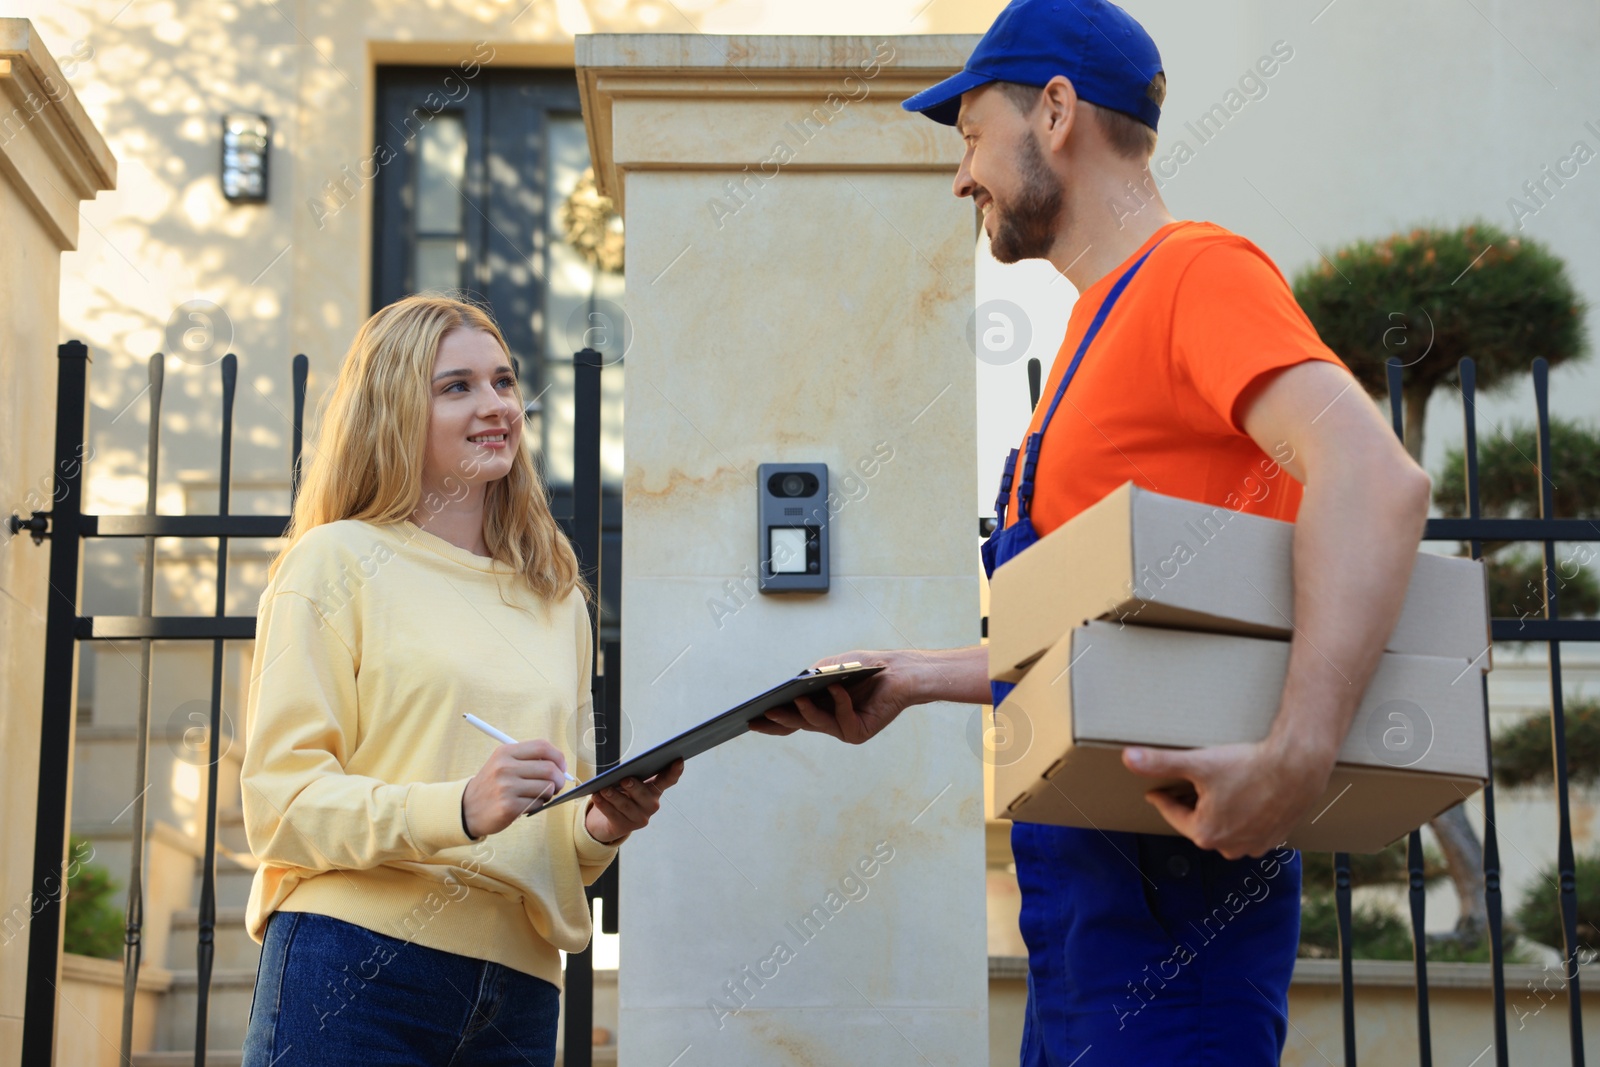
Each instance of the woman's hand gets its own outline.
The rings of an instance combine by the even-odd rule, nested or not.
[[[466,832],[475,839],[504,830],[518,817],[533,810],[559,792],[565,782],[566,765],[564,756],[558,748],[543,739],[498,746],[480,770],[468,783],[463,794],[462,810]]]
[[[586,829],[595,840],[607,844],[618,841],[633,831],[644,827],[659,809],[661,794],[679,780],[685,763],[679,758],[660,773],[642,782],[634,778],[626,778],[617,786],[604,789],[591,796],[585,819]]]

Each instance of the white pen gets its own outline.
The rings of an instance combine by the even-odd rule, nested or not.
[[[472,714],[463,712],[463,717],[468,723],[499,742],[506,744],[514,744],[518,743],[516,739]],[[574,784],[581,784],[581,780],[566,772],[563,772],[568,782]]]

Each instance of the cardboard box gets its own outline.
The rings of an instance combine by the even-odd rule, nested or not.
[[[995,712],[1011,743],[995,760],[995,811],[1015,821],[1167,834],[1176,832],[1142,796],[1151,788],[1180,784],[1135,775],[1121,764],[1122,747],[1131,744],[1184,748],[1261,740],[1274,721],[1288,665],[1289,645],[1283,641],[1096,621],[1074,629],[1048,650]],[[1362,700],[1326,792],[1287,840],[1294,847],[1323,851],[1376,852],[1481,788],[1489,772],[1483,677],[1467,659],[1385,653]]]
[[[1020,681],[1032,662],[1069,630],[1091,619],[1106,618],[1141,624],[1282,638],[1293,632],[1292,524],[1150,492],[1127,482],[997,570],[990,585],[989,667],[992,680]],[[1392,652],[1470,659],[1481,672],[1491,667],[1487,578],[1482,561],[1418,552],[1401,615],[1385,647]]]

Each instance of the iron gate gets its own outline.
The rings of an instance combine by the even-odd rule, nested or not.
[[[224,641],[253,639],[255,618],[224,614],[228,539],[280,537],[289,517],[229,514],[233,401],[238,362],[231,353],[222,360],[222,431],[217,515],[162,516],[155,509],[162,381],[162,357],[151,359],[146,515],[84,515],[81,492],[86,443],[88,349],[75,340],[59,348],[54,507],[24,520],[13,515],[10,527],[51,543],[37,815],[22,1062],[48,1065],[53,1049],[68,814],[67,782],[72,756],[73,718],[72,696],[77,641],[140,639],[142,672],[147,680],[152,640],[212,641],[210,761],[197,956],[200,980],[195,1042],[196,1067],[205,1063],[206,1016],[215,924],[216,783]],[[1569,800],[1560,650],[1563,641],[1600,642],[1600,621],[1560,618],[1555,543],[1599,540],[1595,522],[1554,517],[1547,362],[1532,363],[1540,480],[1539,518],[1483,518],[1480,508],[1474,366],[1468,358],[1458,365],[1464,408],[1466,517],[1429,519],[1424,540],[1466,542],[1477,559],[1485,541],[1533,542],[1543,545],[1543,616],[1491,621],[1495,641],[1543,642],[1548,647],[1564,969],[1573,1065],[1583,1064],[1576,883]],[[600,569],[600,355],[587,350],[577,355],[576,498],[570,531],[586,575],[597,588]],[[210,616],[155,616],[152,611],[154,541],[156,537],[216,538],[218,563],[215,608]],[[79,616],[78,598],[82,540],[103,537],[144,539],[145,565],[138,616]],[[1495,1063],[1503,1067],[1511,1063],[1506,1020],[1503,911],[1493,778],[1483,795],[1485,822],[1483,866],[1491,961]],[[1422,838],[1419,830],[1409,835],[1408,860],[1420,1064],[1432,1065]],[[568,957],[564,1062],[570,1067],[588,1067],[591,1061],[592,967],[589,952]],[[1337,853],[1334,864],[1340,951],[1345,1064],[1357,1064],[1349,856]],[[618,642],[604,642],[593,679],[598,761],[603,769],[618,761],[619,732],[605,726],[619,721]],[[143,920],[140,881],[143,795],[135,800],[135,833],[126,930],[123,1050],[128,1055]],[[292,488],[300,470],[307,361],[294,357]],[[617,867],[614,863],[590,893],[605,900],[603,930],[616,932]],[[1395,432],[1402,433],[1400,366],[1390,363],[1389,398]],[[141,783],[149,729],[148,681],[141,697],[137,748]]]
[[[281,537],[290,515],[230,515],[233,421],[238,358],[230,352],[220,362],[222,406],[217,515],[157,515],[156,507],[164,360],[160,354],[149,360],[146,508],[144,515],[95,515],[82,512],[83,467],[87,458],[88,348],[78,340],[59,345],[53,507],[8,520],[14,536],[26,529],[36,542],[51,541],[31,910],[22,1047],[24,1065],[49,1065],[53,1058],[69,819],[68,785],[73,755],[73,694],[78,641],[140,640],[142,680],[136,735],[136,785],[124,952],[124,993],[120,1047],[122,1062],[131,1064],[134,997],[142,951],[145,764],[149,745],[151,654],[155,639],[212,642],[208,779],[197,944],[198,992],[194,1046],[196,1067],[206,1063],[207,1014],[215,949],[217,795],[224,642],[254,639],[256,619],[225,614],[229,539]],[[574,490],[574,515],[564,523],[586,578],[599,590],[601,570],[600,354],[587,349],[576,354]],[[206,616],[156,616],[153,611],[155,538],[215,538],[217,563],[214,611]],[[131,616],[79,616],[82,541],[92,538],[143,538],[144,552],[140,612]],[[597,655],[592,680],[596,758],[601,771],[619,761],[620,732],[606,726],[620,721],[620,641],[599,641],[598,608],[590,622]],[[592,948],[568,957],[565,1003],[565,1067],[590,1067],[592,1056]],[[300,476],[308,360],[295,355],[292,368],[291,511]],[[617,932],[617,862],[589,890],[590,899],[604,898],[603,931]]]
[[[1575,862],[1572,844],[1560,647],[1563,641],[1600,642],[1600,619],[1560,619],[1555,542],[1600,541],[1600,523],[1588,519],[1552,518],[1554,478],[1548,405],[1548,362],[1538,358],[1531,365],[1537,415],[1537,458],[1540,489],[1539,518],[1484,518],[1481,514],[1478,469],[1475,366],[1470,358],[1459,361],[1458,374],[1464,406],[1465,518],[1429,518],[1422,540],[1466,542],[1472,559],[1482,558],[1484,542],[1535,542],[1543,546],[1542,618],[1496,618],[1491,621],[1491,640],[1543,643],[1548,647],[1552,719],[1554,778],[1558,816],[1557,864],[1563,939],[1563,984],[1567,993],[1572,1065],[1585,1064],[1582,1030]],[[1492,988],[1495,1065],[1505,1067],[1511,1063],[1506,1018],[1503,909],[1492,762],[1483,795],[1485,823],[1483,866]],[[1433,1067],[1426,951],[1426,887],[1421,830],[1410,833],[1407,847],[1408,897],[1414,953],[1418,1048],[1420,1067]],[[1340,958],[1344,1063],[1349,1067],[1358,1065],[1352,943],[1352,886],[1349,854],[1333,855],[1334,884]],[[1391,358],[1388,367],[1388,396],[1393,429],[1403,441],[1402,364]],[[1027,367],[1031,407],[1040,400],[1041,362],[1030,358]],[[996,527],[994,517],[979,517],[979,536],[988,537]],[[1487,716],[1487,674],[1480,676]]]
[[[1542,618],[1495,618],[1490,621],[1492,641],[1538,642],[1547,644],[1552,708],[1553,768],[1558,814],[1557,862],[1564,959],[1563,977],[1568,999],[1572,1065],[1585,1063],[1582,1034],[1575,864],[1572,843],[1560,653],[1561,641],[1600,641],[1600,620],[1561,620],[1559,613],[1555,542],[1596,540],[1600,526],[1589,520],[1552,518],[1554,480],[1551,458],[1547,360],[1535,359],[1531,367],[1537,417],[1539,518],[1484,518],[1481,514],[1478,465],[1475,366],[1470,358],[1458,362],[1458,375],[1463,403],[1466,518],[1429,518],[1423,540],[1466,542],[1472,559],[1482,558],[1485,541],[1534,542],[1543,545]],[[1495,1064],[1505,1067],[1511,1062],[1506,1023],[1503,909],[1492,758],[1489,779],[1483,793],[1484,817],[1483,868],[1490,954]],[[1409,899],[1416,980],[1417,1034],[1421,1067],[1432,1067],[1428,974],[1426,955],[1424,857],[1420,830],[1411,832],[1408,843]],[[1344,1060],[1348,1067],[1357,1065],[1352,952],[1350,863],[1348,853],[1334,855],[1335,889],[1341,964]],[[1402,366],[1392,357],[1388,365],[1388,395],[1393,429],[1403,439]],[[1480,676],[1487,716],[1487,676]]]

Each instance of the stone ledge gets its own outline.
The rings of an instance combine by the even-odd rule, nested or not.
[[[0,175],[7,177],[62,250],[77,248],[79,201],[93,199],[99,191],[116,188],[116,159],[29,19],[0,17],[0,114],[24,116],[20,132],[0,143]]]
[[[793,107],[796,98],[817,105],[821,130],[840,114],[839,131],[799,159],[794,149],[776,164],[784,169],[824,171],[953,170],[961,148],[956,133],[899,110],[899,101],[961,69],[978,37],[968,35],[829,35],[591,34],[574,39],[581,105],[599,189],[625,211],[626,175],[630,170],[739,170],[773,163],[774,142],[790,124],[806,122],[806,110]],[[632,105],[619,123],[614,120],[614,106],[619,99]],[[820,105],[836,97],[843,102],[824,113]],[[700,121],[683,123],[686,108]],[[849,101],[862,101],[846,113]]]
[[[992,956],[988,956],[988,976],[990,981],[999,980],[1026,980],[1028,971],[1027,958],[1020,956]]]
[[[220,990],[231,989],[253,989],[257,975],[257,968],[214,968],[211,974],[210,990],[214,994]],[[198,969],[183,969],[171,971],[171,986],[174,992],[196,992],[199,986]]]
[[[1413,987],[1415,983],[1414,964],[1408,961],[1356,960],[1353,966],[1354,983],[1357,989],[1375,987]],[[1489,964],[1437,962],[1428,965],[1429,990],[1446,988],[1485,989],[1493,988]],[[1291,979],[1293,985],[1341,985],[1340,960],[1298,959]],[[1521,989],[1529,982],[1538,982],[1553,974],[1560,975],[1561,967],[1547,968],[1537,965],[1515,964],[1504,967],[1505,986],[1507,990]],[[1025,980],[1027,975],[1027,958],[1019,956],[990,956],[988,966],[989,980]],[[1600,963],[1580,966],[1580,984],[1600,981]]]
[[[124,967],[120,960],[105,959],[64,952],[61,957],[61,977],[63,981],[74,981],[120,988],[124,985]],[[174,980],[173,972],[155,965],[145,964],[140,967],[137,988],[141,991],[164,993],[170,989]]]
[[[215,910],[215,925],[219,930],[226,926],[236,926],[242,929],[245,925],[247,908],[243,906],[217,906]],[[173,910],[171,922],[174,929],[180,928],[199,927],[199,909],[194,907]]]
[[[1427,966],[1429,990],[1447,988],[1492,989],[1491,967],[1486,963],[1433,962]],[[1415,965],[1409,961],[1355,960],[1353,966],[1355,987],[1413,987],[1415,983]],[[1292,981],[1296,985],[1340,985],[1340,960],[1298,959]],[[1509,990],[1524,988],[1528,981],[1540,981],[1551,975],[1561,975],[1560,965],[1549,969],[1539,965],[1513,964],[1504,966],[1505,987]],[[1580,966],[1580,983],[1595,981],[1600,972],[1600,964]]]
[[[695,71],[740,73],[802,73],[852,68],[864,51],[870,55],[878,42],[889,41],[896,50],[895,67],[927,74],[961,69],[979,39],[977,35],[955,34],[856,35],[736,35],[639,33],[635,34],[579,34],[574,41],[576,64],[582,68],[622,68],[639,73]]]

